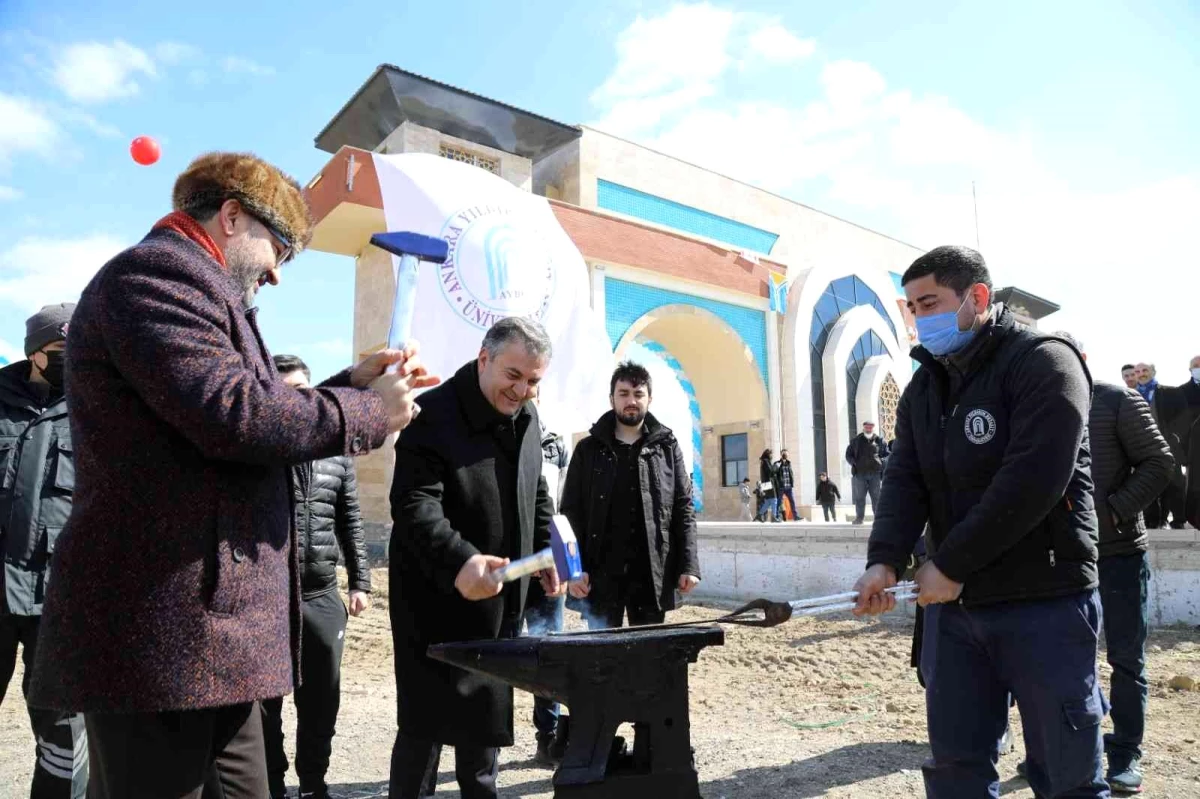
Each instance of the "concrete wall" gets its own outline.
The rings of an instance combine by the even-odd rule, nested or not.
[[[709,522],[700,525],[700,559],[704,579],[697,591],[697,596],[742,601],[760,597],[785,601],[849,591],[864,568],[869,527],[840,524],[786,524],[772,525]],[[1200,535],[1194,530],[1152,532],[1151,561],[1152,577],[1149,590],[1151,623],[1155,626],[1179,624],[1200,625]]]
[[[500,176],[514,185],[527,191],[533,188],[533,167],[530,159],[452,136],[406,121],[390,134],[378,148],[378,152],[386,154],[397,153],[420,153],[439,154],[441,143],[498,161],[500,165]]]

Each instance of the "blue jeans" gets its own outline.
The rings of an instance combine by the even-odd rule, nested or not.
[[[1122,771],[1135,758],[1140,758],[1149,693],[1146,668],[1145,647],[1148,631],[1148,584],[1150,571],[1147,553],[1103,557],[1099,563],[1100,587],[1108,662],[1113,668],[1110,691],[1111,711],[1114,732],[1105,736],[1105,747],[1111,770]]]
[[[925,607],[921,668],[926,687],[928,732],[933,757],[922,767],[928,799],[999,797],[998,745],[1007,725],[1010,695],[1016,697],[1024,732],[1029,783],[1038,797],[1110,797],[1102,766],[1101,722],[1107,709],[1100,687],[1096,656],[1102,613],[1096,590],[1054,599],[1014,602],[969,608],[959,604],[938,604]]]
[[[547,598],[539,589],[535,588],[530,591],[530,601],[525,610],[524,617],[530,635],[542,635],[554,631],[563,630],[565,596]],[[557,727],[560,710],[559,704],[550,699],[534,696],[533,723],[539,737],[553,735]]]

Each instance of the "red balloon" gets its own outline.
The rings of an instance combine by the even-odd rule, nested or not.
[[[161,149],[158,143],[153,138],[146,136],[139,136],[132,141],[130,148],[131,155],[134,161],[141,165],[151,165],[159,160],[161,153]]]

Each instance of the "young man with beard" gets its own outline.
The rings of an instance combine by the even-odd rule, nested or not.
[[[292,389],[279,379],[249,303],[260,285],[278,284],[282,267],[310,240],[311,220],[300,186],[275,167],[249,154],[211,153],[196,159],[174,183],[174,212],[159,221],[142,241],[105,263],[83,292],[69,327],[65,374],[77,482],[71,518],[56,543],[53,578],[47,592],[30,704],[84,713],[89,744],[90,797],[200,797],[261,799],[268,794],[259,700],[290,694],[299,641],[300,597],[295,577],[290,465],[335,455],[365,454],[408,425],[414,414],[413,391],[438,381],[425,375],[413,348],[382,351],[313,389]]]
[[[531,400],[552,359],[551,341],[539,323],[516,317],[499,320],[485,335],[479,354],[439,388],[421,396],[423,412],[398,441],[391,504],[394,526],[389,545],[389,589],[397,690],[399,728],[392,753],[389,797],[400,799],[434,795],[442,746],[454,746],[457,782],[464,799],[496,798],[500,747],[513,745],[513,696],[511,686],[428,658],[429,645],[446,642],[517,637],[530,579],[498,583],[491,573],[509,562],[549,546],[553,505],[542,469],[543,455],[538,414]],[[554,567],[538,575],[545,595],[552,597],[563,594]]]
[[[72,797],[82,799],[87,790],[87,744],[82,715],[39,709],[28,704],[38,646],[44,597],[59,534],[71,512],[75,484],[73,447],[63,383],[65,341],[74,304],[46,305],[27,321],[24,348],[27,359],[0,369],[0,549],[4,560],[0,572],[0,704],[14,672],[19,645],[23,650],[24,675],[21,686],[37,748],[30,797]]]
[[[623,362],[615,369],[610,382],[611,411],[602,416],[575,449],[568,470],[561,506],[578,538],[585,575],[568,587],[574,599],[589,598],[589,626],[620,627],[627,612],[630,625],[662,623],[668,610],[676,608],[676,590],[687,595],[701,582],[691,481],[681,450],[671,430],[658,422],[648,411],[653,397],[650,373],[637,363]]]
[[[931,758],[923,767],[926,795],[932,799],[999,796],[996,764],[1008,717],[1010,697],[1015,696],[1023,723],[1029,780],[1036,795],[1047,797],[1108,797],[1102,763],[1101,722],[1106,711],[1096,660],[1101,617],[1097,563],[1097,529],[1087,425],[1092,382],[1079,352],[1068,343],[1019,324],[1010,309],[993,302],[991,278],[981,254],[965,247],[937,247],[914,261],[901,280],[922,343],[911,352],[921,366],[902,395],[896,416],[896,437],[869,541],[866,573],[856,583],[858,615],[893,609],[896,597],[885,592],[905,570],[923,532],[929,557],[914,575],[925,616],[921,653]]]

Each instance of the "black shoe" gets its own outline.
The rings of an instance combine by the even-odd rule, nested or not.
[[[543,734],[539,733],[537,736],[537,749],[534,758],[536,764],[543,767],[550,768],[557,768],[561,758],[555,758],[552,751],[554,743],[554,734]]]
[[[560,713],[553,739],[549,748],[549,753],[556,763],[561,763],[565,756],[568,745],[570,720],[569,715]]]

